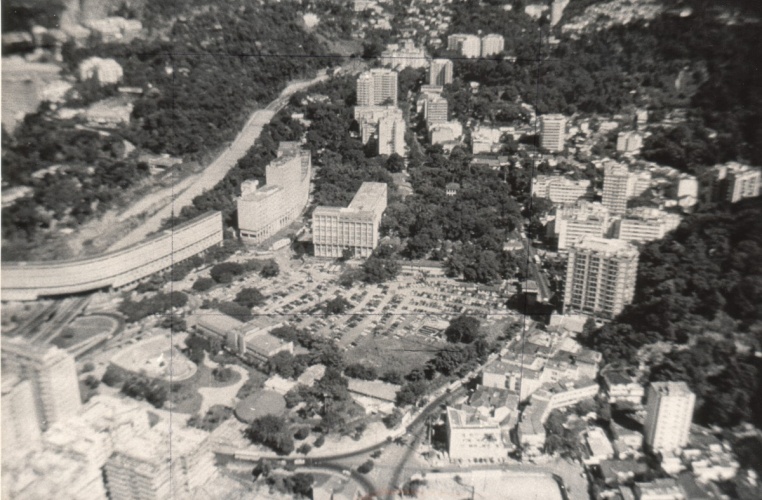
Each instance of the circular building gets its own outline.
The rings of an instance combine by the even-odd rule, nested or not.
[[[247,397],[238,403],[235,409],[235,415],[241,422],[250,423],[256,419],[268,415],[279,415],[283,414],[286,408],[286,403],[284,397],[280,394],[274,391],[268,390],[261,390]]]
[[[171,338],[161,335],[144,340],[121,351],[111,358],[110,362],[118,368],[132,373],[144,375],[150,378],[166,380],[173,382],[181,382],[194,376],[198,367],[173,345]]]

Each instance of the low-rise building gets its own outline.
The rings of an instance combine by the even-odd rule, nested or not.
[[[456,183],[448,183],[445,187],[445,191],[447,196],[457,196],[458,193],[460,189],[460,184]]]
[[[639,152],[643,144],[643,138],[641,134],[635,131],[625,131],[619,133],[617,137],[616,148],[617,152],[630,153],[635,153]]]
[[[650,482],[636,483],[634,488],[637,500],[686,500],[683,489],[675,479],[666,478],[664,479],[656,479]]]
[[[585,432],[585,437],[587,448],[588,456],[585,460],[586,465],[599,465],[602,461],[612,459],[614,456],[614,449],[604,431],[599,427],[595,427]]]
[[[433,124],[429,129],[430,140],[433,145],[444,145],[450,143],[458,143],[463,135],[463,129],[460,123],[456,121],[446,121],[448,122]]]
[[[641,404],[645,395],[645,389],[637,380],[635,376],[623,369],[607,368],[601,371],[601,378],[603,383],[602,388],[609,402],[613,404],[623,402],[627,402],[638,405]]]
[[[477,410],[467,407],[460,409],[448,407],[446,411],[446,429],[450,459],[454,460],[463,459],[467,460],[491,458],[504,458],[508,451],[502,440],[502,432],[499,424],[482,416]]]
[[[545,445],[546,437],[546,432],[544,427],[544,423],[550,413],[548,401],[544,400],[533,400],[530,405],[525,408],[521,415],[517,428],[517,437],[523,456],[530,458],[541,455]]]
[[[580,198],[588,198],[590,187],[590,181],[587,179],[574,180],[565,176],[557,175],[540,175],[533,179],[532,186],[532,195],[541,198],[549,199],[556,204],[572,204],[578,202]]]
[[[480,127],[473,130],[471,135],[472,147],[472,153],[475,154],[497,152],[500,148],[500,142],[502,135],[502,131],[498,128]]]
[[[389,66],[397,70],[401,70],[408,67],[413,68],[420,68],[428,66],[428,62],[423,48],[417,48],[412,40],[403,40],[401,44],[390,44],[381,54],[380,58],[382,66]]]
[[[717,201],[726,201],[731,203],[735,203],[744,199],[756,197],[760,196],[760,191],[762,187],[762,169],[745,165],[735,162],[729,162],[722,165],[718,165],[713,168],[711,172],[713,184],[712,189],[712,198]]]
[[[112,128],[125,124],[129,124],[133,108],[133,104],[127,100],[121,97],[107,99],[94,103],[85,110],[85,118],[89,124],[103,127]]]
[[[93,79],[101,86],[108,85],[112,85],[118,83],[123,78],[123,70],[120,64],[115,59],[107,59],[96,57],[91,57],[81,62],[78,69],[79,77],[80,81],[85,81]]]
[[[575,381],[561,381],[550,384],[545,384],[532,395],[532,400],[548,400],[550,410],[563,408],[574,405],[584,400],[593,398],[599,393],[599,386],[597,382],[592,379],[581,378]]]
[[[678,227],[682,219],[679,214],[669,213],[655,208],[641,207],[629,209],[624,216],[613,224],[613,232],[617,239],[633,242],[643,243],[663,238],[668,233]]]
[[[501,53],[504,49],[504,38],[502,35],[494,34],[489,34],[481,37],[481,57],[488,57],[497,54]]]

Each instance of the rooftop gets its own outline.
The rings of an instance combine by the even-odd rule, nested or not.
[[[662,395],[675,396],[688,396],[693,394],[693,393],[685,382],[677,382],[671,381],[669,382],[653,382],[651,386],[653,390]]]
[[[372,182],[364,182],[359,189],[350,203],[348,208],[359,211],[374,211],[382,197],[386,202],[387,191],[387,187],[386,183]]]
[[[581,250],[586,250],[600,253],[610,255],[622,254],[624,256],[630,256],[634,257],[638,256],[638,252],[636,248],[626,241],[622,240],[608,239],[590,235],[585,235],[572,247]]]

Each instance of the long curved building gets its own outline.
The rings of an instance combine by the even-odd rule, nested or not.
[[[3,263],[0,284],[3,300],[28,301],[47,296],[65,295],[104,289],[117,289],[127,286],[155,273],[169,268],[175,263],[186,259],[222,242],[223,238],[222,212],[209,212],[175,228],[156,235],[133,247],[86,258],[57,261]]]

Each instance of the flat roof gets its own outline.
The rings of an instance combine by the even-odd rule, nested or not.
[[[376,206],[380,202],[382,197],[386,202],[387,190],[387,184],[378,182],[364,182],[351,201],[348,208],[359,211],[374,211]]]

